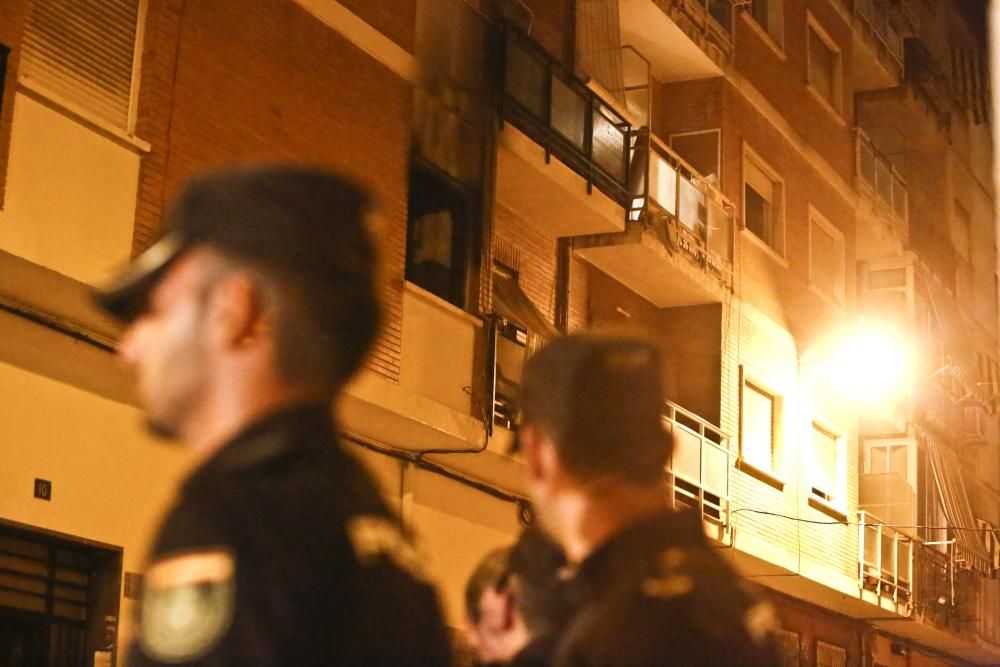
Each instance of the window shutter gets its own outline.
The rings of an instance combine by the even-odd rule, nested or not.
[[[775,185],[773,180],[759,167],[752,160],[745,160],[744,165],[745,172],[744,177],[745,182],[753,188],[760,196],[773,205],[775,200]]]
[[[20,70],[22,76],[116,127],[128,130],[138,16],[139,0],[35,0],[30,8],[24,34]]]

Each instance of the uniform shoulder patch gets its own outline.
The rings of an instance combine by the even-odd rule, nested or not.
[[[163,555],[150,566],[146,575],[142,601],[140,628],[140,645],[148,656],[164,663],[178,663],[196,659],[208,653],[222,639],[232,623],[235,595],[235,560],[229,551],[220,549],[195,550]]]
[[[397,566],[419,580],[428,581],[429,579],[423,564],[425,562],[418,550],[404,534],[395,521],[376,515],[356,515],[347,520],[347,533],[356,556],[363,566],[370,566],[380,559],[387,558]]]

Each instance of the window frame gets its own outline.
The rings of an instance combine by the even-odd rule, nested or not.
[[[841,121],[843,121],[842,114],[844,106],[843,83],[843,52],[836,41],[815,17],[811,12],[807,12],[806,31],[806,46],[805,50],[806,62],[806,88]],[[831,74],[831,94],[833,99],[827,99],[817,87],[813,84],[811,47],[812,39],[814,34],[832,54],[834,59],[834,70]]]
[[[836,305],[842,307],[846,306],[846,241],[844,233],[831,222],[810,203],[809,208],[808,246],[808,280],[810,288],[819,295],[831,301]],[[833,281],[833,294],[828,294],[817,284],[814,274],[815,263],[813,254],[814,224],[819,227],[832,238],[838,252],[837,273]]]
[[[739,417],[739,449],[736,464],[738,469],[780,490],[784,489],[785,481],[782,475],[784,467],[783,462],[784,446],[783,448],[784,396],[769,384],[741,364],[740,371]],[[769,468],[764,468],[757,462],[748,460],[746,456],[746,403],[745,396],[748,386],[754,391],[770,398],[772,407],[771,420],[771,463]]]
[[[812,506],[821,505],[817,509],[825,511],[835,510],[838,515],[842,515],[846,504],[847,461],[846,450],[847,441],[845,432],[820,416],[813,416],[810,422],[810,451],[812,466],[809,482],[809,499]],[[818,430],[829,436],[833,441],[834,449],[835,469],[832,489],[822,489],[817,485],[816,470],[817,459],[815,448],[815,432]]]
[[[784,0],[750,0],[744,13],[753,29],[763,38],[765,44],[773,50],[777,56],[783,60],[786,58],[784,50],[785,23],[784,18]],[[763,25],[755,18],[753,10],[753,3],[760,1],[765,2],[768,6],[769,25]]]
[[[772,255],[780,263],[787,266],[786,251],[785,196],[785,182],[779,173],[748,144],[744,143],[743,148],[741,181],[742,185],[741,191],[742,205],[740,228],[747,233],[749,237]],[[749,182],[747,167],[748,163],[772,183],[773,192],[771,203],[773,235],[779,247],[774,247],[763,238],[749,228],[747,224],[747,203],[746,190],[749,184],[762,198],[766,199],[760,191]]]

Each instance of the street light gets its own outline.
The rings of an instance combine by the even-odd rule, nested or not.
[[[914,375],[915,357],[911,342],[894,329],[863,321],[841,333],[829,346],[829,351],[819,363],[825,366],[825,375],[842,394],[852,398],[866,407],[874,408],[899,398],[909,386]]]

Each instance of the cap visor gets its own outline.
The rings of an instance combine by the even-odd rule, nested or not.
[[[132,320],[141,312],[149,293],[170,265],[185,249],[184,239],[175,231],[164,236],[145,251],[105,285],[94,290],[94,298],[97,304],[110,314],[118,319],[126,322]]]

